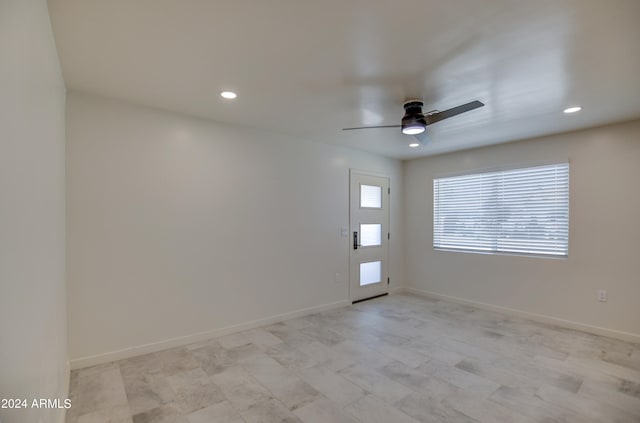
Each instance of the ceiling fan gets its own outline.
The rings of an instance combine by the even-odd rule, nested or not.
[[[425,141],[423,135],[427,126],[458,115],[484,106],[484,103],[476,100],[459,106],[442,111],[435,110],[425,113],[423,111],[423,100],[409,100],[404,103],[405,114],[402,119],[400,125],[388,125],[361,127],[342,128],[344,131],[351,130],[386,128],[401,128],[402,133],[408,135],[413,135],[421,141]]]

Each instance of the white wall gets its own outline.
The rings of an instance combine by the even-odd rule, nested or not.
[[[439,294],[575,322],[585,325],[640,335],[640,187],[640,121],[536,139],[409,161],[404,168],[406,280],[410,287]],[[570,243],[568,260],[436,251],[432,248],[433,226],[433,178],[443,174],[496,167],[566,159],[570,160]],[[599,288],[609,290],[609,302],[597,303],[596,292]]]
[[[403,281],[400,224],[402,162],[354,150],[297,139],[263,131],[228,126],[179,115],[71,92],[67,103],[67,200],[70,349],[72,365],[79,366],[172,344],[164,341],[348,299],[348,265],[349,239],[340,237],[340,228],[349,226],[349,168],[386,173],[391,177],[392,192],[391,217],[392,242],[390,271],[393,287]],[[161,344],[113,354],[108,353],[155,343]],[[342,274],[342,281],[336,285],[335,274]]]
[[[64,135],[65,91],[50,25],[46,0],[0,0],[0,398],[66,398],[68,381],[65,294],[65,192],[64,185],[65,147]],[[0,409],[0,420],[4,423],[22,422],[29,423],[61,421],[65,414],[58,410],[16,410]]]

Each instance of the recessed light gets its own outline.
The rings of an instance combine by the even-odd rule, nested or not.
[[[226,99],[233,99],[237,98],[237,94],[235,92],[231,91],[222,91],[220,94],[220,96]]]
[[[420,146],[420,144],[416,142],[412,143],[411,144],[410,142],[409,147],[414,148],[416,148]]]
[[[581,110],[582,108],[579,106],[575,106],[567,108],[564,111],[565,114],[575,113]]]

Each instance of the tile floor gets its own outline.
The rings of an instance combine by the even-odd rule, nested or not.
[[[423,422],[640,422],[640,345],[528,321],[452,303],[407,295],[395,295],[174,349],[75,371],[71,374],[72,409],[68,411],[67,423],[132,423],[375,422],[388,423]]]

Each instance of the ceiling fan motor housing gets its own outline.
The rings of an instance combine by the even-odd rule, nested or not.
[[[423,102],[419,100],[411,100],[404,103],[405,114],[402,119],[402,127],[408,126],[416,123],[420,123],[426,126],[426,123],[422,109],[423,107]]]
[[[407,114],[412,113],[410,114],[418,113],[422,114],[423,102],[422,100],[407,100],[403,105],[404,109]]]

